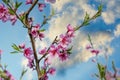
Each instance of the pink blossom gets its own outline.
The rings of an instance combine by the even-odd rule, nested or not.
[[[39,55],[40,54],[44,55],[46,52],[46,46],[45,48],[39,51]]]
[[[51,64],[51,57],[47,57],[46,59],[45,57],[44,64],[45,67]]]
[[[24,56],[28,58],[33,54],[33,50],[32,52],[31,48],[25,48],[24,51]]]
[[[15,80],[15,79],[12,75],[11,73],[6,70],[5,69],[6,76],[11,80]]]
[[[34,38],[40,37],[39,38],[41,41],[43,37],[44,39],[44,34],[41,32],[39,32],[40,26],[38,23],[37,25],[32,27],[31,34]]]
[[[44,34],[40,32],[39,34],[39,38],[41,41],[43,37],[44,39]]]
[[[87,46],[86,47],[87,50],[93,48],[89,45]]]
[[[93,62],[95,63],[96,61],[97,60],[93,58],[92,61]]]
[[[93,50],[95,49],[91,50],[91,54],[92,53],[96,55],[100,54],[99,53],[99,50]]]
[[[2,50],[0,50],[0,56],[2,54]]]
[[[6,9],[5,6],[2,4],[0,4],[0,20],[4,21],[2,22],[7,22],[5,21],[9,20],[9,15],[7,7]]]
[[[28,58],[28,62],[27,66],[30,68],[34,68],[34,58]]]
[[[57,1],[55,0],[45,0],[45,2],[54,3]]]
[[[56,68],[51,68],[53,67],[49,68],[48,73],[52,75],[54,75],[56,70],[54,69]]]
[[[31,26],[33,23],[33,19],[32,18],[28,18],[28,21]]]
[[[60,60],[63,61],[67,60],[68,58],[68,54],[66,53],[60,53],[59,56]]]
[[[105,73],[105,76],[106,80],[115,80],[115,78],[114,78],[112,73],[108,71]]]
[[[42,3],[38,3],[38,9],[41,11],[39,12],[43,11],[44,7],[46,7],[46,5]]]
[[[38,31],[34,28],[32,28],[31,33],[31,34],[35,39],[38,35]]]
[[[62,34],[60,36],[60,44],[64,47],[68,46],[69,43],[71,43],[71,39],[67,36]]]
[[[74,33],[75,31],[73,27],[69,24],[67,27],[67,35],[70,37],[74,37]]]
[[[40,28],[40,24],[36,24],[34,27],[34,28],[37,32]]]
[[[57,55],[59,52],[59,48],[54,45],[53,44],[50,48],[49,52],[53,57]]]
[[[42,80],[48,80],[48,77],[46,73],[39,79]]]
[[[23,43],[19,45],[19,47],[20,49],[24,49],[25,47],[25,43]]]
[[[26,0],[26,4],[32,4],[33,2],[33,0]]]
[[[10,20],[12,23],[13,26],[17,20],[17,19],[16,15],[10,15]]]

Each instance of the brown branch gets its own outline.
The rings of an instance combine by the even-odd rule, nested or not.
[[[37,3],[38,1],[39,0],[34,0],[33,4],[31,6],[28,10],[25,15],[25,22],[24,20],[22,21],[19,16],[12,8],[9,4],[7,4],[9,8],[11,8],[14,13],[19,20],[27,27],[29,36],[30,38],[31,43],[32,47],[35,60],[36,68],[37,73],[38,77],[38,80],[40,80],[40,79],[42,75],[41,75],[39,62],[36,50],[35,43],[34,39],[30,33],[31,31],[31,27],[28,22],[28,16],[29,14]]]
[[[98,11],[89,19],[89,23],[91,21],[100,16],[102,11]],[[80,29],[81,27],[86,26],[84,24],[84,20],[82,23],[82,24],[77,27],[74,28],[75,31]],[[99,13],[99,16],[98,15]]]
[[[40,69],[38,58],[36,50],[35,43],[34,39],[30,33],[31,29],[29,28],[28,27],[28,32],[31,42],[34,54],[35,61],[37,74],[38,76],[38,80],[41,78],[41,74]]]
[[[26,18],[28,18],[29,14],[35,6],[39,0],[34,0],[33,3],[27,11],[26,14]]]

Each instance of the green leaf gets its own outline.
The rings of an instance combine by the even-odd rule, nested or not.
[[[11,52],[11,54],[20,53],[24,52],[15,44],[13,44],[12,47],[15,51]]]
[[[11,0],[1,0],[6,4],[8,4],[10,1]]]
[[[16,1],[15,6],[16,10],[17,9],[22,5],[22,2],[20,2]]]
[[[27,69],[23,69],[20,77],[20,80],[22,80],[22,78],[25,74],[27,71]]]
[[[97,66],[98,64],[98,68],[101,80],[105,78],[105,66],[101,64],[98,63]]]
[[[20,16],[20,20],[23,21],[24,21],[25,17],[25,14],[24,14]]]
[[[102,4],[98,6],[98,11],[102,11],[103,7],[103,5]]]
[[[19,50],[21,49],[15,44],[12,45],[12,46],[14,50],[20,51]]]
[[[8,79],[8,78],[4,72],[2,71],[0,71],[0,77],[6,79],[4,80]]]
[[[120,80],[120,78],[116,78],[116,80]]]
[[[14,52],[9,52],[12,54],[20,53],[17,51],[12,51]]]
[[[85,19],[84,17],[84,22],[88,22],[90,18],[88,13],[86,11]]]
[[[93,45],[90,35],[88,33],[88,40],[90,43],[93,49]]]
[[[69,55],[73,53],[69,51],[66,53],[69,54]]]
[[[39,32],[43,32],[47,29],[42,29],[40,30],[39,31]]]
[[[99,75],[95,73],[95,76],[99,78]]]
[[[116,71],[115,65],[113,60],[112,62],[112,67],[114,71],[115,73]]]
[[[90,24],[87,20],[86,22],[83,23],[84,26],[86,26]]]
[[[13,15],[15,14],[13,10],[10,8],[8,8],[10,14]]]
[[[72,45],[68,50],[67,48],[67,51],[71,51],[73,47]]]
[[[55,12],[53,8],[52,9],[51,14],[52,16],[55,15]]]
[[[46,69],[41,69],[41,71],[40,71],[42,75],[44,75],[46,71],[44,70]]]

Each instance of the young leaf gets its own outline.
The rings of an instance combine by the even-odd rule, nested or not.
[[[17,51],[12,51],[14,52],[10,52],[11,54],[20,53]]]
[[[88,33],[88,40],[90,43],[93,49],[93,45],[90,35]]]
[[[20,51],[19,50],[21,49],[15,44],[12,45],[12,46],[14,50]]]
[[[55,12],[53,8],[52,7],[51,16],[55,15]]]
[[[105,66],[103,66],[103,65],[98,63],[97,66],[98,64],[98,68],[101,80],[105,78]]]
[[[15,6],[16,10],[17,9],[22,5],[22,2],[20,2],[16,1]]]
[[[39,32],[43,32],[47,29],[42,29],[40,30],[39,31]]]
[[[115,73],[116,71],[115,65],[113,60],[112,62],[112,67],[114,71]]]
[[[23,69],[20,77],[20,80],[22,80],[22,78],[25,74],[27,71],[27,69]]]
[[[98,11],[102,11],[103,7],[103,5],[102,4],[98,6]]]
[[[67,51],[71,51],[73,47],[72,45],[68,50],[67,48]]]
[[[1,0],[6,4],[8,4],[10,1],[11,0]]]
[[[8,8],[10,14],[13,15],[15,14],[13,10],[10,8]]]

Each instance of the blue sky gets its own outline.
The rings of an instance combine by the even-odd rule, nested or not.
[[[120,61],[119,57],[120,47],[120,4],[119,6],[120,1],[118,0],[102,0],[103,5],[103,12],[101,16],[95,20],[89,25],[85,27],[83,27],[78,31],[76,32],[76,36],[73,41],[72,45],[74,45],[73,50],[72,49],[73,54],[70,57],[70,59],[63,63],[59,62],[59,60],[55,59],[54,58],[52,66],[55,66],[57,70],[56,74],[53,76],[49,76],[49,80],[94,80],[96,79],[90,76],[98,71],[96,69],[96,64],[91,61],[94,57],[90,52],[85,49],[85,46],[89,43],[87,39],[87,34],[90,34],[95,47],[101,51],[99,55],[99,61],[103,63],[105,62],[103,54],[105,53],[110,56],[109,57],[108,66],[109,64],[109,69],[111,69],[111,61],[114,60],[116,64],[117,67],[120,67],[119,63]],[[97,6],[100,4],[100,0],[60,0],[53,4],[47,4],[47,6],[43,12],[41,13],[37,10],[33,10],[31,14],[29,15],[34,15],[35,23],[41,23],[43,18],[42,15],[46,14],[47,16],[50,12],[50,6],[51,6],[56,10],[56,14],[46,26],[44,27],[48,30],[45,33],[46,37],[41,43],[38,39],[36,42],[36,46],[37,48],[41,48],[49,45],[53,40],[55,36],[65,32],[67,30],[65,29],[68,24],[70,24],[73,26],[80,25],[85,15],[86,11],[92,16],[97,10]],[[22,67],[24,67],[26,63],[26,59],[22,56],[22,54],[11,55],[10,52],[14,50],[11,47],[12,43],[21,44],[19,43],[25,42],[29,47],[30,45],[29,40],[26,29],[22,27],[24,25],[22,25],[19,20],[13,27],[10,22],[4,23],[3,24],[0,20],[0,47],[3,51],[2,59],[2,63],[8,65],[7,69],[14,75],[17,80],[19,79],[20,73],[22,69]],[[31,75],[32,71],[30,69],[22,80],[36,80],[36,76],[35,72]],[[26,3],[22,3],[24,4],[20,8],[20,12],[24,11],[23,8],[26,10],[29,6],[24,5]],[[105,52],[105,47],[109,51]],[[25,1],[23,0],[22,0],[20,1]],[[37,8],[38,7],[34,8],[37,9]],[[25,6],[26,8],[23,7]]]

